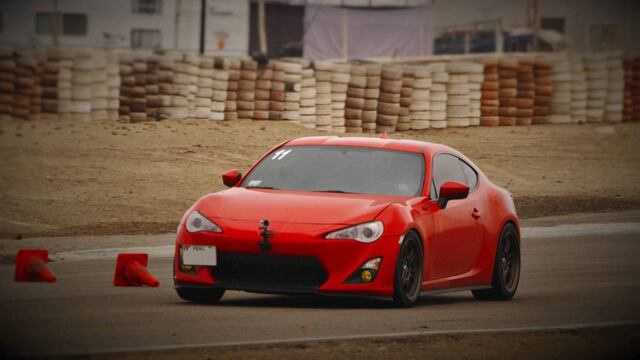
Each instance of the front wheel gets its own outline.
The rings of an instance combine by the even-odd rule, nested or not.
[[[401,245],[396,265],[394,280],[394,292],[393,299],[395,304],[400,307],[411,307],[417,300],[421,291],[423,268],[423,258],[421,242],[418,236],[414,233],[410,232],[405,237]]]
[[[492,282],[492,289],[474,290],[472,291],[474,298],[481,300],[510,300],[515,295],[519,281],[521,264],[520,243],[518,233],[516,228],[513,224],[509,223],[502,230],[499,241],[495,258]]]
[[[198,288],[180,287],[176,289],[178,296],[184,300],[196,303],[218,303],[225,293],[225,289],[215,288]]]

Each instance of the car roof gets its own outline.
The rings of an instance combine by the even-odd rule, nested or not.
[[[374,148],[420,153],[426,152],[431,153],[442,151],[452,152],[457,154],[458,152],[444,145],[414,140],[365,137],[348,137],[326,136],[316,136],[314,137],[304,137],[293,139],[286,143],[285,146],[350,146]]]

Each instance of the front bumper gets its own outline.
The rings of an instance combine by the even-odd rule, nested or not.
[[[352,240],[329,240],[322,238],[325,234],[340,227],[333,225],[299,224],[271,224],[271,229],[276,233],[269,241],[272,247],[270,252],[263,252],[258,245],[261,238],[255,221],[223,220],[216,219],[216,223],[223,229],[224,233],[189,233],[181,226],[177,237],[174,261],[174,282],[176,287],[218,287],[227,289],[266,293],[308,293],[369,295],[379,297],[390,297],[393,293],[393,277],[399,246],[399,236],[384,236],[369,245]],[[193,274],[182,272],[180,266],[180,245],[215,245],[218,253],[218,265],[214,267],[206,266],[194,266]],[[373,281],[366,283],[346,283],[347,279],[368,260],[375,257],[382,257],[382,262]]]

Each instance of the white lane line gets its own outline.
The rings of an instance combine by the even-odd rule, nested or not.
[[[111,259],[115,259],[118,253],[147,253],[150,257],[157,258],[168,258],[173,257],[175,245],[164,245],[166,246],[148,247],[129,247],[111,248],[61,252],[50,255],[49,258],[55,261],[78,261]]]
[[[520,230],[524,239],[577,236],[602,235],[613,235],[640,234],[640,223],[634,222],[628,223],[600,223],[570,224],[546,227],[525,227]],[[148,253],[151,257],[158,258],[168,258],[173,257],[174,251],[174,245],[164,245],[166,246],[144,247],[128,247],[97,249],[63,252],[52,254],[50,258],[57,261],[79,261],[109,259],[115,259],[118,253],[127,252],[137,252]]]
[[[636,234],[640,234],[640,223],[636,222],[623,222],[621,223],[595,223],[573,224],[568,224],[545,227],[525,227],[521,229],[522,237],[526,239],[531,238],[541,238],[558,237],[577,236],[600,235],[613,235]]]
[[[507,328],[485,329],[445,330],[419,331],[391,333],[363,334],[339,336],[315,337],[308,337],[252,341],[244,341],[209,343],[188,344],[178,345],[165,345],[142,347],[118,348],[55,354],[48,354],[49,356],[99,354],[107,354],[128,353],[161,351],[185,349],[212,348],[240,346],[283,345],[293,345],[318,342],[335,341],[364,340],[397,339],[412,337],[446,335],[451,335],[505,333],[539,332],[544,331],[566,331],[606,327],[627,326],[640,326],[640,321],[620,321],[616,322],[585,323],[550,326],[519,327]]]

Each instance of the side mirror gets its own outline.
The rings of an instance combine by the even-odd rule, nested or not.
[[[223,173],[222,177],[224,185],[228,187],[233,187],[237,185],[240,181],[242,177],[242,175],[239,170],[235,169]]]
[[[467,185],[459,182],[453,181],[448,181],[440,186],[438,203],[441,209],[445,209],[447,205],[450,200],[456,200],[463,199],[467,198],[470,189]]]

